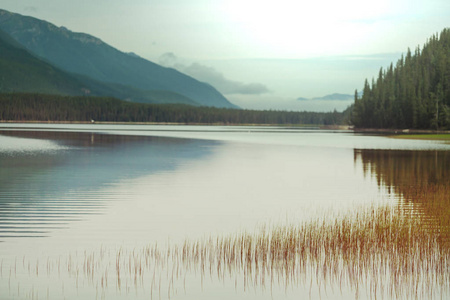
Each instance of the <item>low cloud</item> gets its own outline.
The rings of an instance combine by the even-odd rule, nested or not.
[[[331,112],[335,110],[341,112],[348,108],[354,101],[330,100],[306,100],[300,101],[290,98],[269,94],[267,95],[258,96],[252,95],[232,95],[226,98],[233,103],[244,109],[267,110],[305,111],[316,112]]]
[[[173,68],[177,62],[177,58],[174,53],[170,52],[169,52],[162,54],[159,58],[159,64],[166,67],[171,67]]]
[[[174,68],[193,77],[198,80],[208,83],[224,94],[228,94],[259,95],[271,92],[264,84],[256,83],[244,83],[227,79],[222,73],[211,67],[198,63],[194,63],[187,65],[178,62],[178,60],[175,54],[170,52],[162,55],[159,60],[159,63],[164,66]]]

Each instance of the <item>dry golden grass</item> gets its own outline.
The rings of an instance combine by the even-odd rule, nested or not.
[[[141,250],[125,251],[121,249],[116,253],[115,274],[115,288],[128,290],[130,286],[143,287],[150,281],[151,296],[166,292],[169,298],[176,292],[175,284],[190,274],[200,274],[202,279],[207,276],[225,280],[229,278],[242,281],[245,290],[251,287],[272,287],[277,284],[286,287],[310,284],[312,277],[319,287],[335,287],[351,289],[358,295],[360,290],[366,290],[372,298],[420,298],[427,299],[448,293],[450,282],[448,231],[430,224],[429,219],[423,218],[414,211],[400,208],[381,207],[368,209],[352,215],[342,216],[332,221],[317,220],[294,226],[277,226],[270,228],[264,228],[252,233],[245,232],[233,235],[186,242],[182,245],[171,246],[163,250],[154,245]],[[107,288],[110,279],[102,264],[95,261],[103,259],[86,254],[83,266],[83,275],[94,283],[94,274],[100,275],[101,288]],[[81,269],[76,266],[70,266],[69,270],[75,276],[81,276],[72,270]],[[167,283],[161,292],[162,281]],[[151,275],[151,280],[143,280],[147,276]]]
[[[262,288],[308,286],[314,283],[320,288],[330,287],[335,293],[339,289],[351,289],[357,297],[364,290],[370,298],[419,299],[439,298],[449,296],[450,280],[450,254],[448,234],[448,218],[431,220],[423,213],[400,206],[395,208],[389,207],[374,207],[362,210],[357,213],[340,216],[333,220],[318,219],[297,225],[287,225],[262,228],[255,232],[244,232],[228,236],[212,237],[194,241],[186,240],[184,244],[159,248],[156,244],[140,249],[120,249],[113,251],[102,248],[99,252],[78,254],[61,261],[27,262],[24,257],[22,262],[30,277],[49,276],[57,271],[60,276],[73,280],[78,288],[79,284],[90,285],[101,291],[112,289],[126,294],[139,289],[147,291],[151,298],[170,298],[179,291],[180,284],[184,290],[186,277],[199,275],[203,286],[203,279],[208,277],[239,282],[245,288]],[[416,197],[429,197],[427,191],[417,191]],[[447,190],[435,192],[435,197],[445,197]],[[434,210],[442,210],[437,199]],[[10,267],[10,278],[16,276],[16,271],[12,272]]]
[[[218,278],[235,273],[243,273],[246,285],[271,285],[275,282],[281,282],[287,286],[297,284],[308,275],[314,274],[320,285],[334,284],[349,286],[357,292],[362,284],[369,289],[372,297],[385,292],[391,297],[418,297],[429,298],[437,291],[449,289],[449,250],[446,244],[441,243],[446,239],[439,230],[424,225],[422,220],[402,210],[386,208],[374,208],[352,216],[344,216],[332,222],[318,221],[305,223],[299,226],[281,226],[251,234],[246,233],[193,243],[187,242],[183,245],[179,261],[184,269],[195,269],[204,272],[217,273]]]

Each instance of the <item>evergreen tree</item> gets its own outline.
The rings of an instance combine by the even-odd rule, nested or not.
[[[433,35],[427,42],[421,50],[418,46],[413,55],[409,48],[406,55],[401,57],[394,67],[392,63],[386,71],[380,70],[376,81],[372,79],[372,86],[365,79],[363,94],[360,100],[355,97],[354,112],[351,116],[351,121],[356,127],[379,128],[405,128],[428,129],[450,129],[450,121],[450,29],[445,29],[438,35]]]
[[[68,96],[16,93],[0,94],[0,121],[84,121],[137,122],[161,122],[215,124],[287,124],[296,125],[300,124],[317,125],[332,125],[343,124],[344,120],[348,120],[348,110],[345,114],[334,111],[325,113],[311,112],[277,111],[266,111],[246,110],[206,107],[199,107],[177,104],[151,104],[133,103],[111,98],[89,97],[72,97]]]

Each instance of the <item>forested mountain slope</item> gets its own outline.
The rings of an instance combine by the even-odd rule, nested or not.
[[[131,55],[120,51],[103,42],[99,39],[87,34],[73,32],[63,27],[58,27],[45,21],[8,12],[0,9],[0,28],[33,53],[65,71],[83,75],[105,83],[115,83],[145,91],[166,91],[182,95],[203,106],[226,107],[230,108],[235,107],[221,94],[210,85],[198,81],[173,69],[163,67],[135,55]]]
[[[450,29],[446,28],[440,33],[431,37],[421,50],[418,46],[413,55],[409,48],[405,56],[402,56],[395,65],[391,64],[386,70],[380,69],[377,79],[373,79],[371,85],[366,78],[362,98],[355,92],[355,100],[351,120],[356,127],[375,128],[402,128],[425,129],[450,129]]]
[[[31,53],[7,34],[0,29],[0,93],[25,92],[75,96],[79,95],[106,96],[114,97],[135,102],[152,103],[179,103],[193,105],[199,105],[187,97],[168,91],[144,91],[134,88],[117,84],[99,82],[91,79],[85,76],[70,74],[40,59]]]
[[[22,47],[4,32],[0,30],[0,92],[15,92],[19,91],[26,92],[33,92],[57,94],[76,95],[82,95],[86,86],[74,77],[60,70],[30,54],[27,50]]]

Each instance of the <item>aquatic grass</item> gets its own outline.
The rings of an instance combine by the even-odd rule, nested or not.
[[[60,278],[62,269],[67,270],[69,280],[73,280],[78,288],[89,286],[96,288],[101,293],[105,293],[111,288],[115,288],[120,295],[147,291],[151,297],[170,298],[182,290],[187,294],[186,278],[199,277],[202,288],[207,278],[224,282],[234,282],[235,288],[247,291],[252,288],[271,289],[275,287],[317,286],[319,290],[336,292],[343,289],[351,289],[357,299],[364,290],[372,298],[438,298],[449,294],[450,278],[448,231],[430,224],[428,219],[412,210],[403,209],[402,206],[394,207],[383,206],[363,209],[328,220],[321,218],[301,223],[275,226],[264,226],[253,232],[246,231],[224,236],[212,236],[197,240],[186,240],[183,244],[160,247],[156,244],[139,249],[120,248],[114,251],[101,248],[99,252],[70,255],[65,260],[46,260],[47,277],[56,272]],[[28,276],[37,278],[45,275],[40,270],[41,261],[29,262],[24,256],[22,265],[28,268]],[[14,263],[10,268],[10,279],[15,277],[20,264]]]
[[[215,265],[219,279],[223,274],[242,273],[244,277],[244,287],[251,285],[265,286],[268,276],[270,284],[281,283],[287,286],[298,283],[299,279],[310,273],[314,274],[318,285],[327,285],[329,281],[341,285],[346,283],[357,291],[362,283],[370,283],[370,289],[374,296],[382,290],[388,290],[390,296],[417,296],[414,292],[404,287],[415,287],[416,291],[420,290],[423,295],[432,296],[429,287],[437,288],[447,278],[449,270],[447,265],[448,249],[441,245],[440,233],[423,227],[420,219],[413,218],[406,212],[391,208],[380,208],[363,212],[352,217],[346,216],[332,222],[309,222],[299,226],[281,226],[251,234],[247,233],[211,240],[195,243],[193,247],[184,250],[183,262],[189,261],[190,268],[194,267],[204,273],[205,258],[209,256],[209,263]],[[203,255],[198,256],[198,244]]]
[[[357,150],[354,159],[361,159],[364,171],[378,181],[379,186],[394,194],[399,203],[395,206],[373,206],[361,208],[335,217],[325,216],[302,222],[273,226],[262,226],[254,231],[246,231],[220,236],[209,236],[202,239],[188,239],[180,244],[162,246],[153,244],[140,248],[130,248],[106,249],[102,246],[99,251],[75,253],[62,257],[33,260],[25,257],[0,262],[0,283],[10,290],[11,299],[17,296],[20,290],[30,298],[50,294],[45,288],[39,290],[33,282],[40,282],[44,276],[53,282],[59,282],[63,294],[73,286],[78,290],[91,288],[99,295],[105,295],[111,292],[126,296],[132,293],[146,293],[150,299],[172,298],[179,293],[189,293],[195,283],[202,287],[211,282],[234,286],[237,291],[250,292],[259,288],[267,293],[281,289],[291,290],[302,289],[303,297],[305,288],[331,294],[351,290],[357,298],[366,294],[367,298],[417,299],[450,298],[450,215],[449,154],[444,151],[422,152]],[[50,295],[59,287],[51,285]]]

